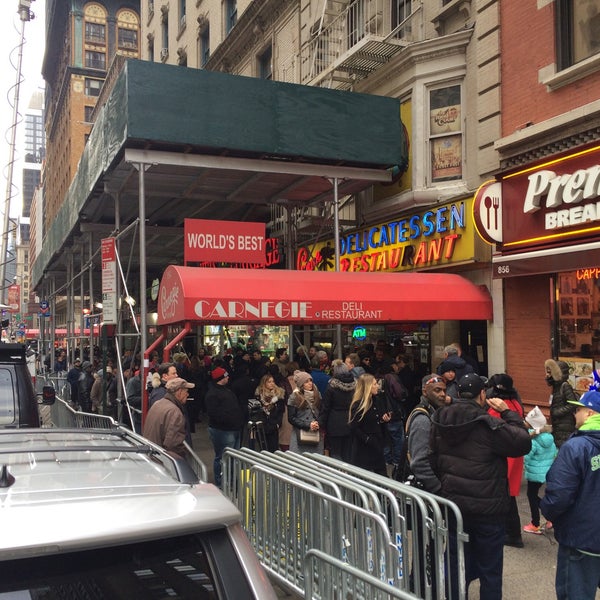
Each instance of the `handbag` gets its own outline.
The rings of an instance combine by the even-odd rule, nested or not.
[[[299,429],[299,440],[301,444],[305,444],[318,445],[320,441],[320,430],[309,430]]]

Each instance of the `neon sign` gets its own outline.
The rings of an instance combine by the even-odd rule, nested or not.
[[[473,228],[471,223],[467,223],[465,201],[459,201],[401,219],[388,222],[342,236],[340,240],[340,270],[370,272],[409,270],[421,267],[447,263],[453,260],[467,260],[473,256]],[[328,271],[334,269],[335,253],[332,241],[309,248],[299,248],[295,265],[298,270],[317,270]],[[457,245],[463,240],[461,256],[457,258]]]

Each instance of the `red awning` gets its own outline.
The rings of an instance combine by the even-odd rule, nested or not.
[[[188,321],[223,324],[232,323],[355,323],[448,320],[487,320],[492,318],[492,300],[485,286],[478,286],[458,275],[443,273],[381,273],[227,269],[169,266],[165,271],[160,285],[158,303],[158,326]]]

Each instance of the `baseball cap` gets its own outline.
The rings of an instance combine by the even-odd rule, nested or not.
[[[462,377],[458,383],[459,393],[461,397],[468,398],[476,398],[480,393],[486,387],[485,382],[480,376],[474,373],[467,373]]]
[[[600,392],[593,390],[587,392],[582,395],[579,401],[567,401],[568,403],[573,405],[585,407],[590,409],[596,412],[600,413]]]
[[[184,388],[191,389],[195,387],[195,384],[187,382],[184,378],[176,377],[166,382],[165,386],[168,391],[174,392],[179,389]]]

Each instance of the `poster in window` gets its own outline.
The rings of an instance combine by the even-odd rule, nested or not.
[[[569,381],[574,389],[580,394],[588,391],[589,387],[593,382],[593,358],[585,359],[566,357],[559,357],[559,360],[566,362],[569,366]]]
[[[430,126],[430,135],[433,136],[459,132],[461,131],[461,91],[460,84],[431,90],[429,94]]]
[[[432,156],[432,179],[435,181],[460,178],[462,175],[462,150],[461,135],[456,136],[450,136],[431,140]]]

